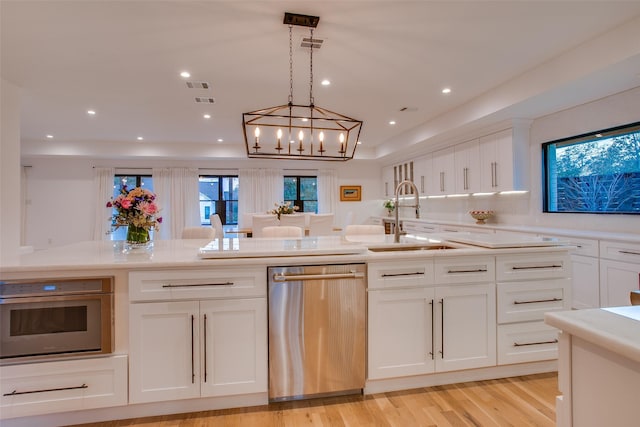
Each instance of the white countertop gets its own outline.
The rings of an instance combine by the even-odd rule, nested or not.
[[[545,313],[545,319],[546,323],[570,334],[619,354],[640,363],[640,320],[640,306],[623,307],[553,312]]]
[[[0,266],[0,273],[4,276],[37,272],[41,274],[51,271],[80,271],[113,269],[168,268],[185,267],[192,268],[212,266],[270,265],[310,263],[363,262],[370,260],[409,259],[432,257],[466,255],[508,253],[550,251],[565,251],[573,248],[568,246],[548,247],[533,247],[490,249],[459,244],[449,244],[457,249],[420,250],[385,252],[370,252],[367,247],[394,245],[392,235],[354,236],[347,238],[340,236],[307,237],[300,239],[237,238],[214,242],[207,240],[154,240],[152,251],[136,253],[123,253],[123,241],[87,241],[21,255],[12,263]],[[424,236],[403,236],[404,244],[435,244],[445,242],[441,236],[431,234]]]

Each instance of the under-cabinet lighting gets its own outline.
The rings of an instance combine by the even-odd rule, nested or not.
[[[446,198],[446,195],[433,195],[431,196],[427,196],[430,198]]]
[[[488,196],[496,194],[497,193],[491,192],[487,192],[483,193],[474,193],[471,195],[476,196]]]
[[[470,195],[468,194],[450,194],[452,195],[447,195],[447,197],[452,198],[458,198],[467,197]]]
[[[497,194],[503,195],[518,194],[525,194],[529,192],[526,190],[511,190],[509,191],[502,191]]]

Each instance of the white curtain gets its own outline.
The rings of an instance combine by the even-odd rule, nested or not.
[[[161,210],[159,215],[163,220],[159,227],[156,238],[165,239],[177,239],[181,238],[183,227],[200,226],[199,203],[199,173],[197,168],[154,168],[152,172],[154,191],[157,197],[156,201]]]
[[[239,169],[239,196],[238,207],[240,227],[244,227],[243,220],[243,213],[265,213],[274,208],[274,204],[282,202],[284,198],[284,178],[283,171],[279,169]]]
[[[93,182],[94,194],[96,195],[94,215],[93,240],[110,240],[109,233],[111,229],[112,208],[105,207],[113,195],[115,170],[114,168],[110,168],[94,167],[94,178]]]
[[[338,196],[339,190],[337,174],[335,170],[319,170],[317,176],[318,209],[318,213],[335,213],[338,205]]]

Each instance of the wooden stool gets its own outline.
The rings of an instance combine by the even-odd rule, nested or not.
[[[631,305],[640,305],[640,290],[635,290],[630,292],[630,299]]]

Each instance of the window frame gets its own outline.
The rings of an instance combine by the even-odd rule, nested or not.
[[[552,172],[552,164],[550,151],[552,147],[559,148],[579,144],[583,144],[601,141],[606,141],[615,137],[631,134],[636,134],[640,136],[640,122],[634,122],[628,124],[590,132],[574,136],[559,139],[543,143],[541,146],[542,155],[541,156],[542,163],[541,168],[542,175],[541,180],[542,209],[544,213],[559,214],[593,214],[616,215],[640,215],[640,211],[578,210],[560,210],[559,208],[553,209],[552,196],[558,194],[557,190],[552,192],[551,187],[557,188],[558,182],[558,178],[557,173]],[[616,175],[640,174],[640,170],[631,172],[620,172]],[[640,193],[640,187],[632,187]],[[558,202],[556,197],[555,203],[557,207]]]
[[[318,177],[314,175],[283,175],[283,183],[288,179],[294,178],[296,182],[296,200],[287,199],[285,198],[284,202],[291,201],[293,205],[298,206],[298,212],[317,213],[318,202],[318,198],[317,183]],[[302,178],[309,179],[315,179],[316,187],[316,192],[315,199],[309,199],[301,200],[301,184]],[[314,211],[304,209],[304,202],[315,202],[316,208]]]
[[[238,180],[238,188],[237,192],[239,196],[240,189],[239,184],[239,175],[234,175],[226,174],[222,175],[214,174],[199,174],[199,186],[201,182],[200,178],[217,178],[219,183],[218,188],[218,199],[213,201],[216,202],[216,209],[209,215],[216,213],[220,216],[221,221],[223,225],[237,225],[239,221],[228,221],[226,213],[228,209],[226,205],[229,202],[234,202],[236,205],[236,215],[239,215],[238,208],[237,210],[239,199],[224,199],[224,186],[222,185],[224,178],[234,179]],[[201,222],[201,226],[210,225],[210,220],[206,217],[205,222]],[[221,204],[218,202],[224,202],[224,211],[219,211],[218,206]],[[198,205],[199,210],[202,203],[204,202],[208,202],[208,200],[203,200],[199,198]]]

